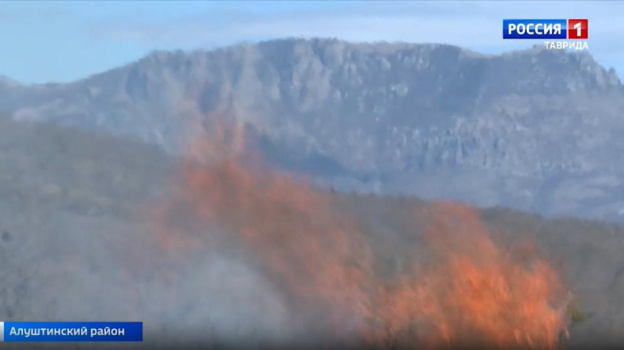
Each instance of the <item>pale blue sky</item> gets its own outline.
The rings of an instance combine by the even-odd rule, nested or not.
[[[374,41],[441,42],[464,46],[480,52],[495,53],[542,44],[543,41],[501,40],[502,18],[589,18],[589,50],[599,62],[607,67],[615,67],[621,75],[624,70],[624,3],[612,2],[449,2],[355,2],[283,2],[240,1],[220,2],[144,1],[46,2],[0,2],[0,74],[24,83],[63,82],[72,81],[134,61],[155,49],[207,49],[247,41],[252,42],[279,37],[332,37],[355,41]]]

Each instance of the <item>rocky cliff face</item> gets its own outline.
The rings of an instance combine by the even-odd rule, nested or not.
[[[236,46],[208,52],[156,52],[133,64],[68,84],[25,87],[0,81],[0,111],[22,120],[46,120],[133,135],[176,152],[190,127],[189,116],[198,111],[207,115],[218,113],[246,122],[257,136],[267,158],[281,166],[312,175],[318,182],[347,190],[410,193],[429,198],[452,198],[484,205],[502,205],[545,213],[617,219],[624,210],[624,189],[619,156],[624,150],[619,138],[624,130],[624,88],[614,71],[604,70],[589,54],[548,51],[540,47],[496,56],[483,55],[452,46],[433,44],[354,44],[336,40],[288,39]]]

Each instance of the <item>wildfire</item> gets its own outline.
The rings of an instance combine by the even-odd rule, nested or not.
[[[403,331],[408,324],[415,328],[414,337],[432,348],[465,345],[492,348],[557,348],[561,334],[565,331],[565,290],[556,272],[544,260],[528,256],[517,257],[495,245],[474,209],[451,203],[434,203],[427,217],[427,237],[433,257],[423,273],[407,277],[388,296],[386,321],[395,333]]]
[[[179,178],[179,191],[169,204],[159,206],[159,236],[163,246],[169,249],[200,244],[203,238],[167,222],[167,211],[180,206],[203,225],[218,226],[242,246],[280,290],[292,311],[312,327],[331,337],[354,338],[378,347],[393,346],[442,348],[462,346],[552,348],[557,347],[560,335],[565,329],[564,288],[556,272],[544,260],[533,257],[519,259],[494,243],[476,211],[464,206],[448,203],[434,203],[427,215],[421,218],[432,256],[427,265],[415,267],[412,273],[389,286],[373,270],[374,257],[366,239],[358,231],[356,218],[349,217],[333,203],[328,193],[315,189],[304,180],[265,167],[257,156],[246,151],[242,126],[222,126],[214,127],[211,136],[204,132],[194,141]]]

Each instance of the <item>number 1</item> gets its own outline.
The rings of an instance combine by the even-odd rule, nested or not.
[[[573,27],[577,32],[577,36],[580,37],[581,35],[582,26],[582,22],[580,22],[576,23]]]

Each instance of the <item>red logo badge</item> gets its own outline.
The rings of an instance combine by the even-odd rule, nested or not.
[[[568,25],[567,29],[568,33],[568,39],[588,39],[588,19],[568,19]]]

